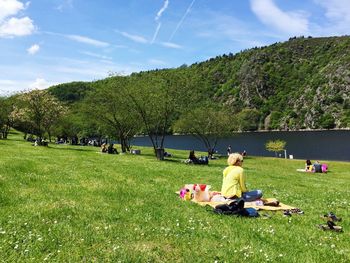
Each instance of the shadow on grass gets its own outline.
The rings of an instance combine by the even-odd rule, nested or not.
[[[51,145],[49,144],[50,145],[46,146],[48,148],[57,150],[61,150],[70,151],[70,150],[83,152],[94,152],[93,149],[79,148],[74,148],[74,145],[68,145],[70,146],[69,148],[59,147],[54,147],[54,145],[49,146]]]

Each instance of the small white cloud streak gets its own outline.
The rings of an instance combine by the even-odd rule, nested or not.
[[[169,0],[165,0],[165,1],[162,8],[159,10],[155,18],[156,21],[158,21],[161,17],[163,13],[167,8],[169,4]]]
[[[161,9],[158,12],[155,18],[156,23],[157,21],[157,26],[155,31],[153,35],[153,37],[151,41],[151,44],[153,44],[157,37],[161,27],[161,22],[160,24],[159,20],[161,17],[163,13],[167,8],[169,4],[169,0],[165,0],[163,5]]]
[[[79,53],[83,54],[93,57],[105,60],[113,60],[111,59],[113,58],[102,55],[87,51],[82,51]]]
[[[27,49],[28,54],[32,55],[36,54],[40,49],[40,46],[37,44],[32,45],[30,48]]]
[[[13,17],[10,18],[10,19],[3,21],[4,22],[0,24],[0,37],[6,37],[23,36],[30,35],[35,31],[35,27],[32,20],[28,17],[19,18]]]
[[[309,22],[305,14],[298,12],[284,12],[275,4],[273,0],[250,0],[251,8],[257,17],[265,24],[290,35],[298,35],[307,33],[308,31]]]
[[[147,39],[144,38],[144,37],[137,35],[130,34],[126,32],[118,31],[117,32],[119,33],[123,36],[135,42],[147,44],[145,43],[148,43]]]
[[[174,43],[168,42],[161,42],[160,45],[171,48],[177,49],[181,49],[184,48],[180,45]]]
[[[87,44],[92,45],[98,47],[108,47],[110,43],[104,42],[87,37],[78,35],[63,35],[66,37],[70,39],[78,42]]]
[[[65,8],[66,9],[72,9],[73,7],[73,0],[65,0],[63,3],[56,7],[56,9],[60,11],[61,12],[63,12]]]
[[[171,35],[168,41],[168,42],[172,42],[171,41],[180,27],[184,21],[186,17],[189,13],[192,7],[196,0],[193,0],[187,9],[185,13],[178,24],[177,25],[175,29]]]
[[[159,23],[158,22],[157,27],[155,31],[152,39],[151,44],[153,44],[158,35],[159,31],[161,27],[161,23]]]

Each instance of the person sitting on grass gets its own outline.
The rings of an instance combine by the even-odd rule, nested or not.
[[[227,160],[228,166],[224,169],[223,174],[223,180],[221,192],[221,195],[229,199],[233,199],[242,198],[246,201],[251,202],[249,201],[254,201],[262,197],[262,191],[260,190],[248,191],[245,182],[245,178],[244,171],[242,167],[243,163],[243,156],[238,153],[234,153],[229,155]]]
[[[208,164],[208,157],[203,157],[197,158],[195,155],[195,154],[194,150],[191,150],[189,156],[188,160],[189,159],[191,163],[196,164]]]
[[[313,171],[317,173],[322,173],[322,166],[319,161],[316,161],[313,165]]]
[[[310,160],[308,160],[310,159],[306,160],[305,167],[305,171],[308,172],[312,172],[313,170],[313,166]]]
[[[107,150],[108,152],[108,154],[118,154],[117,149],[114,148],[114,144],[112,143],[110,144],[109,145]]]
[[[197,164],[199,163],[199,159],[195,156],[195,154],[194,150],[191,150],[189,154],[188,160],[189,159],[191,161],[193,162],[191,163]]]
[[[103,153],[107,153],[108,152],[108,148],[106,143],[103,143],[101,146],[101,152]]]

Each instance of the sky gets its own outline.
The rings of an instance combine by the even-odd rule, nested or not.
[[[127,75],[133,72],[166,68],[175,68],[184,64],[191,65],[223,54],[234,53],[257,46],[265,46],[273,43],[287,41],[290,37],[303,35],[316,37],[350,35],[350,0],[49,0],[34,0],[30,1],[12,0],[0,0],[0,96],[9,95],[16,92],[33,89],[43,89],[56,84],[74,81],[91,81],[105,78],[112,74]]]

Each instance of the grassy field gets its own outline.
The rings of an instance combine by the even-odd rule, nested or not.
[[[49,147],[34,147],[22,140],[20,134],[10,134],[9,139],[0,141],[0,262],[216,262],[350,262],[350,209],[350,163],[328,161],[330,172],[327,174],[313,174],[297,173],[295,169],[304,167],[304,160],[294,160],[248,157],[244,163],[249,189],[262,188],[265,197],[275,197],[284,203],[298,207],[304,211],[304,215],[294,214],[290,217],[284,217],[282,212],[270,212],[271,218],[240,218],[214,214],[211,209],[199,206],[191,202],[181,201],[174,192],[187,183],[202,183],[211,184],[213,189],[220,190],[223,170],[226,164],[226,158],[210,161],[209,166],[186,165],[180,161],[187,157],[188,151],[169,150],[174,156],[162,162],[156,160],[150,148],[141,148],[142,155],[110,155],[97,153],[100,148],[49,144]],[[319,216],[331,211],[344,219],[339,223],[344,229],[343,234],[318,229],[316,225],[324,222]]]

